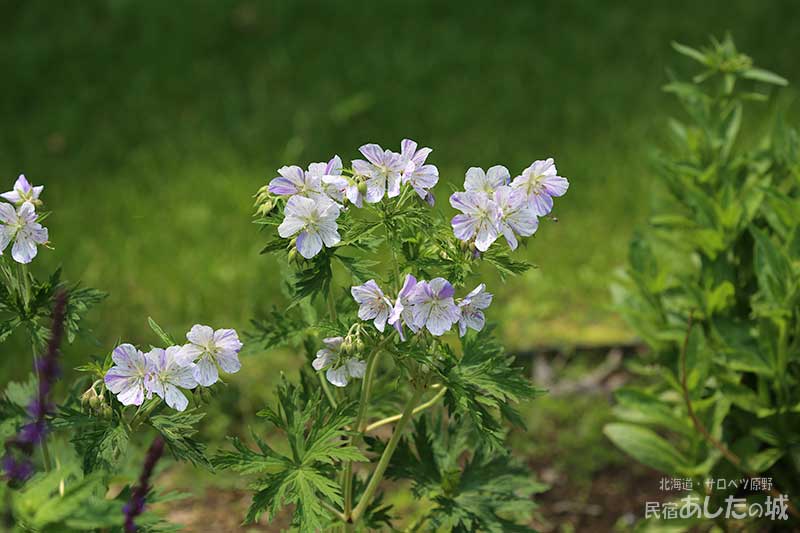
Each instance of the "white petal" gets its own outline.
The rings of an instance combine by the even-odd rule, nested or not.
[[[296,243],[297,249],[301,256],[307,259],[311,259],[321,251],[323,243],[320,235],[315,231],[302,231],[298,237]]]
[[[219,380],[218,370],[216,365],[207,354],[197,362],[194,371],[194,375],[195,379],[199,385],[207,387],[212,385]]]
[[[188,400],[184,394],[175,386],[171,384],[167,384],[165,387],[165,400],[167,405],[179,411],[184,411],[188,405]]]
[[[214,329],[206,325],[195,324],[186,335],[187,340],[194,344],[204,347],[208,347],[214,339]]]
[[[347,368],[343,366],[336,369],[331,368],[327,370],[326,375],[327,380],[332,384],[338,387],[345,387],[348,382],[348,373]]]
[[[365,374],[366,367],[366,363],[364,361],[356,359],[349,359],[346,363],[347,370],[350,376],[354,378],[363,378]]]
[[[230,374],[238,372],[241,368],[241,364],[238,357],[237,352],[222,352],[217,355],[217,362],[223,371]]]

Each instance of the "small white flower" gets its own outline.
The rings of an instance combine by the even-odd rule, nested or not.
[[[322,249],[323,243],[327,247],[332,247],[339,243],[341,239],[336,221],[340,212],[339,206],[330,199],[320,197],[315,199],[306,198],[299,196],[292,196],[287,202],[284,213],[285,218],[278,228],[279,235],[283,238],[288,238],[299,233],[296,244],[298,252],[306,259],[312,258]]]
[[[240,370],[241,364],[237,356],[243,345],[234,329],[220,329],[215,331],[210,326],[197,324],[185,335],[189,343],[183,346],[178,356],[181,362],[197,362],[194,371],[194,376],[198,384],[208,387],[219,380],[219,368],[228,373],[235,373]]]
[[[480,332],[485,324],[485,317],[482,310],[488,308],[492,301],[493,295],[485,290],[485,284],[482,283],[472,291],[458,303],[461,313],[458,323],[460,336],[465,336],[468,327]]]
[[[393,307],[389,299],[385,296],[383,292],[374,280],[370,280],[362,285],[351,287],[351,293],[356,302],[360,305],[358,315],[361,320],[372,320],[376,328],[381,332],[383,332],[388,319]]]
[[[533,207],[537,215],[545,216],[553,209],[553,197],[559,197],[565,194],[569,187],[569,181],[565,178],[558,176],[556,167],[553,159],[549,158],[545,160],[537,160],[524,170],[521,175],[515,178],[511,184],[512,187],[523,190],[527,196],[529,204]]]
[[[508,169],[500,164],[489,168],[486,173],[482,168],[476,167],[469,168],[465,176],[464,187],[466,191],[477,192],[483,192],[491,195],[498,187],[509,184],[510,178],[510,173]]]
[[[339,351],[343,340],[341,336],[322,339],[326,347],[318,351],[315,359],[312,363],[312,366],[315,370],[320,371],[327,368],[326,373],[326,379],[332,384],[338,387],[345,387],[348,383],[350,378],[363,378],[366,370],[366,363],[360,359],[354,358],[343,360]]]
[[[20,205],[26,202],[30,202],[34,204],[40,203],[39,198],[45,186],[32,186],[28,181],[25,176],[21,174],[16,181],[12,190],[5,193],[0,194],[1,197],[16,205]]]
[[[184,411],[188,405],[188,400],[180,388],[187,389],[193,389],[199,384],[195,378],[195,364],[184,360],[180,355],[182,346],[172,346],[166,349],[154,348],[145,355],[150,366],[150,372],[146,375],[145,383],[148,393],[148,398],[155,394],[160,397],[171,407],[179,411]]]
[[[105,385],[118,399],[124,405],[142,405],[145,395],[145,379],[148,374],[150,366],[144,354],[133,345],[125,343],[115,348],[112,353],[112,359],[115,364],[107,372],[104,378]]]
[[[38,223],[34,205],[26,200],[16,211],[10,204],[0,203],[0,254],[4,251],[12,240],[14,241],[12,248],[12,256],[15,261],[24,264],[30,263],[37,256],[37,246],[48,242],[48,230]]]

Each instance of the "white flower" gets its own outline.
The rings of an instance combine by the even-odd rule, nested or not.
[[[569,185],[568,180],[557,175],[557,170],[553,159],[549,158],[545,160],[537,160],[524,170],[521,175],[514,179],[510,186],[524,191],[530,204],[539,216],[546,216],[553,208],[553,197],[559,197],[567,192]]]
[[[361,320],[373,320],[374,325],[380,332],[384,331],[389,315],[392,311],[392,304],[374,280],[370,280],[362,285],[351,287],[351,293],[356,302],[360,305],[358,315]]]
[[[38,223],[33,203],[25,201],[16,211],[10,204],[0,203],[0,254],[4,251],[13,239],[12,258],[19,263],[26,264],[31,262],[37,255],[37,244],[45,244],[48,240],[48,230]]]
[[[360,147],[359,150],[368,160],[356,160],[352,161],[353,170],[359,175],[366,178],[366,202],[371,203],[379,202],[385,194],[390,198],[400,195],[401,173],[406,169],[399,154],[382,148],[376,144],[367,144]]]
[[[518,247],[517,235],[525,237],[533,235],[538,228],[538,219],[535,209],[528,202],[524,191],[506,186],[501,186],[494,193],[494,200],[499,210],[499,218],[498,227],[512,250]]]
[[[188,405],[188,400],[180,388],[189,389],[195,388],[198,384],[195,378],[195,363],[184,361],[180,354],[182,347],[178,346],[172,346],[166,349],[154,348],[145,355],[150,366],[150,371],[147,375],[145,382],[148,393],[148,398],[155,394],[162,398],[169,406],[179,411],[184,411]]]
[[[409,298],[409,302],[412,306],[414,322],[418,328],[426,327],[433,336],[440,336],[450,329],[454,323],[460,319],[460,309],[455,305],[453,297],[454,293],[454,288],[446,279],[439,277],[427,282],[421,281],[416,284]]]
[[[464,187],[466,191],[477,192],[483,192],[491,195],[498,187],[509,184],[510,178],[510,173],[507,168],[501,165],[497,165],[488,169],[486,173],[482,168],[476,167],[469,168],[465,176]]]
[[[482,310],[488,308],[492,301],[493,295],[485,291],[485,284],[482,283],[472,291],[458,303],[461,314],[458,322],[459,328],[459,334],[463,337],[466,333],[467,327],[471,328],[477,331],[481,331],[485,324],[485,317]]]
[[[484,253],[498,237],[498,228],[499,212],[497,206],[487,193],[474,191],[452,193],[450,200],[451,206],[463,212],[453,217],[451,221],[455,236],[462,241],[469,241],[474,238],[476,248]]]
[[[298,252],[306,259],[313,258],[322,248],[323,243],[328,247],[333,247],[341,241],[336,222],[340,209],[338,205],[330,199],[324,198],[311,199],[293,195],[287,202],[284,213],[285,218],[278,228],[279,235],[285,239],[299,233],[296,244]]]
[[[5,193],[0,194],[1,197],[14,204],[19,205],[28,202],[35,204],[40,203],[39,198],[45,186],[32,186],[28,181],[25,176],[21,174],[16,181],[12,190]]]
[[[124,405],[142,405],[145,394],[145,380],[150,367],[144,354],[134,346],[126,343],[115,348],[112,353],[112,359],[115,364],[107,372],[104,378],[106,386],[118,399]]]
[[[345,387],[349,381],[349,378],[363,378],[366,367],[366,363],[360,359],[352,358],[342,361],[339,350],[343,341],[343,337],[339,336],[322,339],[326,347],[318,351],[315,359],[312,363],[312,367],[319,372],[327,367],[326,375],[326,379],[332,384],[339,387]]]
[[[194,377],[199,385],[208,387],[219,380],[219,368],[228,373],[235,373],[240,370],[241,364],[237,356],[243,345],[234,329],[220,329],[215,331],[210,326],[197,324],[185,335],[189,343],[183,346],[178,357],[183,362],[197,362],[194,371]]]
[[[400,165],[403,169],[401,179],[402,183],[409,183],[418,195],[423,199],[427,199],[429,195],[429,189],[433,188],[438,182],[439,178],[439,173],[437,167],[431,164],[426,164],[426,160],[432,149],[426,147],[417,150],[417,143],[409,139],[404,139],[401,143]]]

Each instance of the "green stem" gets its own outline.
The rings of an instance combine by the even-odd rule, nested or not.
[[[412,396],[405,405],[403,412],[385,449],[359,502],[355,508],[349,520],[354,523],[362,516],[366,509],[371,502],[388,466],[392,456],[399,442],[404,429],[413,416],[413,411],[422,394],[423,390],[415,390]]]
[[[136,429],[161,403],[161,399],[158,397],[156,397],[151,404],[137,412],[131,422],[131,429]]]
[[[382,346],[382,342],[368,356],[364,379],[362,383],[358,410],[354,425],[354,429],[359,433],[363,433],[367,409],[374,372],[378,355]],[[346,461],[344,469],[343,489],[344,497],[344,516],[349,517],[352,511],[352,498],[353,486],[352,461]]]
[[[413,409],[412,415],[415,415],[433,406],[443,397],[447,390],[447,387],[442,387],[431,399],[421,404]],[[388,424],[398,421],[402,416],[402,414],[397,414],[377,421],[367,426],[364,431],[369,432]]]
[[[317,372],[320,382],[324,392],[332,406],[335,410],[338,406],[338,405],[329,386],[324,374],[320,371],[321,372]]]

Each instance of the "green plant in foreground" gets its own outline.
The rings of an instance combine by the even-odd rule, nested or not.
[[[266,439],[254,431],[255,451],[235,438],[233,450],[217,455],[214,465],[257,476],[247,522],[266,514],[271,520],[283,507],[293,504],[292,525],[301,531],[389,529],[401,519],[383,497],[384,478],[412,484],[411,494],[421,502],[418,515],[406,521],[407,530],[472,531],[530,531],[531,495],[542,488],[505,448],[505,421],[522,424],[513,404],[538,394],[494,338],[483,314],[493,300],[483,283],[459,299],[456,295],[483,264],[494,265],[503,275],[523,272],[529,265],[514,260],[494,242],[502,235],[514,251],[520,237],[530,236],[567,188],[567,180],[558,176],[552,159],[535,162],[512,181],[508,169],[497,164],[486,172],[476,166],[467,171],[463,192],[452,193],[450,204],[462,213],[449,220],[431,209],[438,170],[425,161],[431,149],[417,150],[414,141],[404,140],[400,154],[369,144],[359,149],[366,158],[345,169],[337,155],[327,163],[312,163],[306,172],[298,166],[286,167],[258,195],[259,224],[278,231],[263,250],[282,254],[292,268],[284,284],[292,303],[255,324],[254,341],[268,348],[287,343],[307,353],[310,364],[302,371],[300,385],[283,378],[276,405],[259,413],[283,437]]]
[[[701,64],[704,70],[687,82],[675,80],[666,85],[666,91],[675,95],[689,118],[687,122],[669,121],[675,149],[657,156],[656,166],[669,197],[646,229],[630,245],[630,262],[624,281],[614,289],[616,306],[652,350],[643,360],[630,363],[630,368],[644,376],[647,385],[618,390],[616,412],[621,422],[607,425],[604,432],[615,444],[640,461],[671,476],[693,479],[694,496],[710,499],[709,510],[726,509],[730,497],[746,505],[788,494],[785,518],[796,525],[800,486],[800,181],[800,139],[796,130],[777,119],[772,129],[759,137],[748,126],[743,111],[769,99],[754,89],[787,83],[782,77],[753,66],[751,58],[738,52],[729,37],[702,51],[676,44],[675,50]],[[739,479],[772,478],[772,489],[764,492],[746,490]],[[731,518],[724,513],[717,517],[683,517],[683,525],[722,523]],[[723,489],[705,484],[708,479],[736,480]],[[763,518],[763,527],[786,527],[787,522]]]

